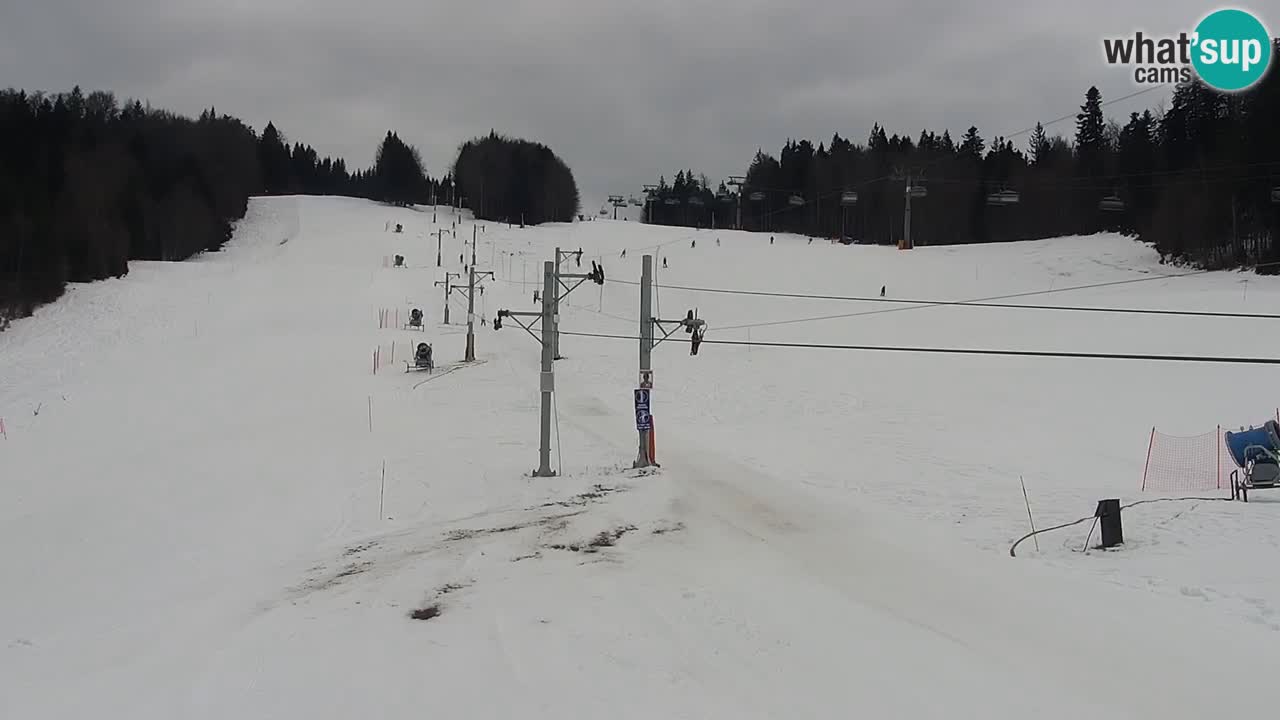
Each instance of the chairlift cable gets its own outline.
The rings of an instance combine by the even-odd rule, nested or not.
[[[1140,353],[1117,353],[1020,350],[1012,349],[932,347],[879,345],[833,344],[798,342],[720,340],[702,339],[703,344],[734,346],[767,347],[790,349],[822,349],[833,350],[899,352],[921,354],[949,354],[1047,358],[1133,360],[1213,364],[1280,365],[1280,357],[1204,356],[1182,355],[1164,355]],[[561,331],[561,335],[606,339],[638,341],[639,336]]]

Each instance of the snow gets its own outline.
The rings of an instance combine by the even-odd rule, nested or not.
[[[1187,435],[1260,422],[1276,414],[1267,366],[893,353],[710,344],[692,358],[683,332],[654,351],[658,472],[636,473],[631,391],[636,378],[636,342],[565,334],[557,370],[555,478],[536,478],[539,346],[515,325],[476,327],[479,363],[430,377],[402,371],[410,344],[426,338],[441,365],[462,360],[465,328],[441,325],[443,271],[453,272],[474,223],[464,214],[437,270],[431,214],[346,198],[255,198],[228,248],[184,263],[134,263],[127,278],[79,286],[0,336],[0,567],[0,718],[528,717],[1012,717],[1185,718],[1269,712],[1280,695],[1258,672],[1278,660],[1280,497],[1258,492],[1248,505],[1210,500],[1150,503],[1124,511],[1126,543],[1120,550],[1081,552],[1089,522],[1007,550],[1028,528],[1019,477],[1024,478],[1039,528],[1090,515],[1098,498],[1145,499],[1138,491],[1149,429]],[[523,229],[482,222],[476,257],[497,272],[476,307],[489,323],[498,307],[531,312],[542,261],[558,246],[604,263],[608,282],[580,286],[561,313],[564,332],[635,336],[641,254],[656,251],[659,284],[839,295],[963,300],[1147,277],[1152,280],[1026,298],[1024,302],[1254,312],[1280,300],[1280,281],[1230,272],[1177,277],[1140,243],[1109,235],[1001,245],[914,249],[844,246],[789,237],[599,221]],[[656,293],[661,316],[675,319],[696,306],[710,340],[1276,356],[1280,342],[1253,320],[890,305],[700,293],[665,288]],[[425,332],[378,328],[378,309],[424,309]],[[396,343],[396,362],[372,373],[372,350]],[[391,254],[406,255],[408,269],[383,268]],[[439,616],[415,621],[410,612],[435,605]],[[799,318],[875,312],[808,323]],[[454,323],[467,312],[454,296]]]

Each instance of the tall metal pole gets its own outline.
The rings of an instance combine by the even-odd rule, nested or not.
[[[559,297],[561,288],[560,277],[560,264],[561,252],[559,247],[555,247],[555,252],[553,298],[554,304],[552,321],[554,333],[552,343],[553,359],[561,359],[560,348],[560,336],[558,324],[560,317]]]
[[[443,230],[439,229],[436,234],[437,234],[438,245],[437,248],[437,267],[441,267],[441,256],[442,238],[442,234]]]
[[[651,305],[652,299],[653,255],[644,255],[642,259],[642,268],[640,310],[639,367],[641,378],[651,377],[651,356],[653,345],[653,327]],[[649,430],[638,430],[639,440],[638,455],[633,468],[649,468],[653,463],[649,453]]]
[[[912,177],[908,173],[905,197],[904,232],[904,249],[913,249],[911,230],[911,210],[912,188]]]
[[[446,274],[445,289],[444,324],[448,325],[450,322],[450,314],[449,310],[451,302],[451,274]]]
[[[465,355],[464,359],[467,363],[475,360],[474,311],[475,281],[476,273],[474,263],[470,268],[468,290],[468,312],[467,331]]]
[[[552,319],[554,308],[555,280],[554,263],[547,261],[544,265],[544,280],[542,302],[542,348],[540,382],[541,400],[541,412],[539,462],[539,469],[534,473],[534,477],[554,477],[555,473],[550,466],[552,399],[554,384],[552,345],[554,334]]]
[[[476,226],[473,224],[473,237],[471,263],[469,268],[468,301],[467,335],[464,361],[471,362],[475,360],[474,315],[475,281],[476,271],[475,267],[476,259]]]

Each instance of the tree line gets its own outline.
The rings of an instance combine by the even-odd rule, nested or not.
[[[400,205],[425,204],[452,204],[454,200],[454,182],[448,175],[436,180],[427,175],[419,151],[399,138],[397,133],[389,131],[377,148],[373,168],[349,172],[343,159],[319,158],[314,148],[300,143],[290,145],[273,123],[268,123],[258,141],[258,159],[262,172],[262,195],[335,195],[363,198]]]
[[[260,136],[242,121],[211,108],[194,120],[130,100],[122,104],[109,92],[84,93],[78,87],[68,93],[49,94],[11,89],[0,91],[0,330],[13,318],[29,315],[36,306],[58,299],[68,282],[85,282],[127,274],[129,260],[178,261],[222,246],[231,236],[233,222],[245,216],[249,196],[267,194],[344,195],[397,204],[458,204],[463,198],[451,176],[433,180],[425,172],[419,151],[391,131],[380,141],[372,168],[349,171],[344,160],[320,156],[310,145],[290,141],[270,122]],[[568,219],[577,210],[577,188],[567,167],[544,146],[492,136],[463,146],[456,164],[479,189],[466,191],[469,203],[484,202],[479,215],[492,218],[522,216],[526,223]]]
[[[681,170],[670,185],[663,176],[645,204],[645,222],[706,227],[733,227],[740,205],[742,226],[749,230],[787,232],[886,244],[898,243],[903,238],[907,183],[921,189],[911,199],[911,235],[915,246],[1024,240],[1107,231],[1127,233],[1155,246],[1165,261],[1213,269],[1280,262],[1280,132],[1280,73],[1272,72],[1247,92],[1225,95],[1195,81],[1177,86],[1168,109],[1131,113],[1123,124],[1105,119],[1103,98],[1095,86],[1086,92],[1071,139],[1050,133],[1039,123],[1019,149],[1010,138],[997,136],[988,141],[972,126],[958,140],[926,130],[914,139],[874,126],[865,144],[856,144],[836,133],[828,143],[788,140],[776,157],[757,150],[741,186],[711,185],[704,176]],[[1260,272],[1280,272],[1279,266],[1258,268]]]

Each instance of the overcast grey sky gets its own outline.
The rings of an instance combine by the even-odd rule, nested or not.
[[[905,0],[871,3],[842,0],[651,0],[647,2],[575,0],[0,0],[0,85],[46,90],[105,89],[190,115],[213,105],[262,129],[270,119],[288,136],[358,167],[370,165],[377,142],[389,128],[419,148],[432,176],[445,172],[461,141],[490,130],[545,142],[571,165],[580,184],[586,213],[594,211],[609,193],[638,194],[641,184],[690,166],[714,180],[743,171],[758,146],[775,153],[788,137],[827,141],[834,132],[864,143],[874,121],[914,137],[924,128],[958,134],[975,124],[987,140],[1073,111],[1093,83],[1110,99],[1138,89],[1129,72],[1103,64],[1102,37],[1187,30],[1216,5],[1197,0],[965,2]],[[1160,90],[1106,109],[1115,118],[1159,103],[1168,93]],[[1070,134],[1070,122],[1054,128]]]

